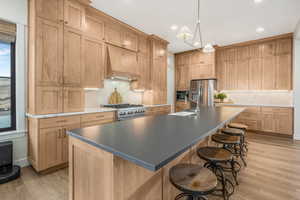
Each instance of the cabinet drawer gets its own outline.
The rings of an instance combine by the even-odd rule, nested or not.
[[[254,112],[244,112],[240,114],[238,118],[243,119],[250,119],[248,120],[254,119],[252,120],[260,119],[261,117],[261,113],[257,112],[256,113]]]
[[[114,118],[109,118],[111,119],[107,118],[109,119],[104,119],[100,120],[92,121],[81,122],[81,128],[89,127],[92,126],[96,126],[109,123],[114,122]]]
[[[168,111],[170,112],[171,108],[169,105],[167,106],[163,106],[151,107],[147,108],[147,111],[152,112]]]
[[[84,123],[93,121],[108,120],[114,120],[115,116],[115,112],[101,112],[103,113],[98,113],[86,114],[81,116],[81,122]]]
[[[56,127],[67,126],[73,124],[80,124],[80,116],[70,116],[66,117],[57,117],[42,119],[39,120],[39,124],[40,128],[47,128]]]
[[[252,113],[260,113],[261,111],[261,107],[247,107],[245,111],[243,112]]]

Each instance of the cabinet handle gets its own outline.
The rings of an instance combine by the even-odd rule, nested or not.
[[[68,21],[63,22],[67,25],[68,23]]]
[[[62,123],[67,122],[67,120],[58,120],[57,123]]]

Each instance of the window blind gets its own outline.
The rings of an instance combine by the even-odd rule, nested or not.
[[[16,24],[9,23],[2,20],[0,20],[0,40],[4,42],[11,43],[11,42],[15,42],[16,38]]]

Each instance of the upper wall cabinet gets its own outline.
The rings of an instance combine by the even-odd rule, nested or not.
[[[104,22],[89,15],[86,15],[85,21],[84,34],[89,37],[97,40],[102,41],[104,40]]]
[[[134,32],[130,30],[127,28],[123,28],[122,31],[122,47],[123,47],[130,50],[135,51],[139,50],[138,49],[138,35]]]
[[[37,85],[59,86],[62,85],[63,67],[63,25],[60,23],[55,23],[51,21],[39,18],[37,19],[36,34],[36,65],[38,66],[36,69],[36,77]]]
[[[83,68],[83,38],[84,36],[80,32],[73,29],[67,28],[65,28],[64,35],[64,75],[63,82],[64,80],[64,85],[70,86],[74,86],[78,87],[81,86],[81,80]]]
[[[118,46],[122,46],[122,41],[121,26],[117,23],[111,22],[107,22],[105,25],[105,41],[110,44],[111,44]]]
[[[34,0],[36,1],[36,12],[37,16],[45,19],[50,20],[57,23],[58,22],[62,22],[64,17],[63,16],[63,7],[64,1],[62,0]]]
[[[85,25],[85,6],[77,1],[73,0],[65,0],[64,9],[64,21],[65,25],[69,27],[80,31],[84,31]]]
[[[105,55],[104,52],[104,43],[94,39],[86,37],[84,37],[83,44],[83,74],[82,72],[83,77],[82,79],[83,83],[83,87],[88,88],[102,88],[103,86],[103,82],[105,69],[104,60]]]
[[[270,39],[272,40],[258,42],[254,44],[252,42],[243,46],[233,47],[218,50],[217,59],[218,83],[218,89],[221,90],[292,90],[292,36],[284,36],[277,39]]]
[[[133,31],[128,28],[124,27],[121,25],[115,22],[107,22],[105,25],[105,39],[107,43],[124,48],[125,48],[129,50],[136,51],[138,50],[138,35]]]

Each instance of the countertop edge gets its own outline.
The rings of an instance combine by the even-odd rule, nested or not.
[[[87,143],[97,148],[103,149],[104,150],[110,153],[123,159],[128,161],[145,168],[151,171],[156,171],[160,169],[179,156],[187,150],[196,144],[201,140],[210,135],[214,133],[220,128],[233,119],[246,109],[245,108],[241,108],[241,110],[234,115],[228,119],[219,124],[219,125],[206,133],[202,135],[198,138],[196,139],[189,145],[177,152],[172,156],[167,159],[156,165],[150,164],[140,160],[136,158],[115,150],[107,146],[102,145],[94,142],[69,131],[67,132],[69,135]]]
[[[294,108],[294,105],[290,105],[274,104],[244,104],[228,103],[215,103],[215,105],[222,106],[239,106],[244,107],[242,106],[247,107],[275,107],[290,108]]]
[[[113,112],[117,111],[117,109],[111,108],[87,108],[87,110],[79,112],[62,113],[48,114],[40,114],[36,115],[34,114],[26,113],[26,117],[34,118],[39,119],[47,118],[58,117],[70,116],[86,114],[96,113],[107,112]],[[156,105],[144,105],[145,108],[157,107],[164,106],[171,106],[171,104],[158,104]],[[91,110],[88,110],[89,109]]]

